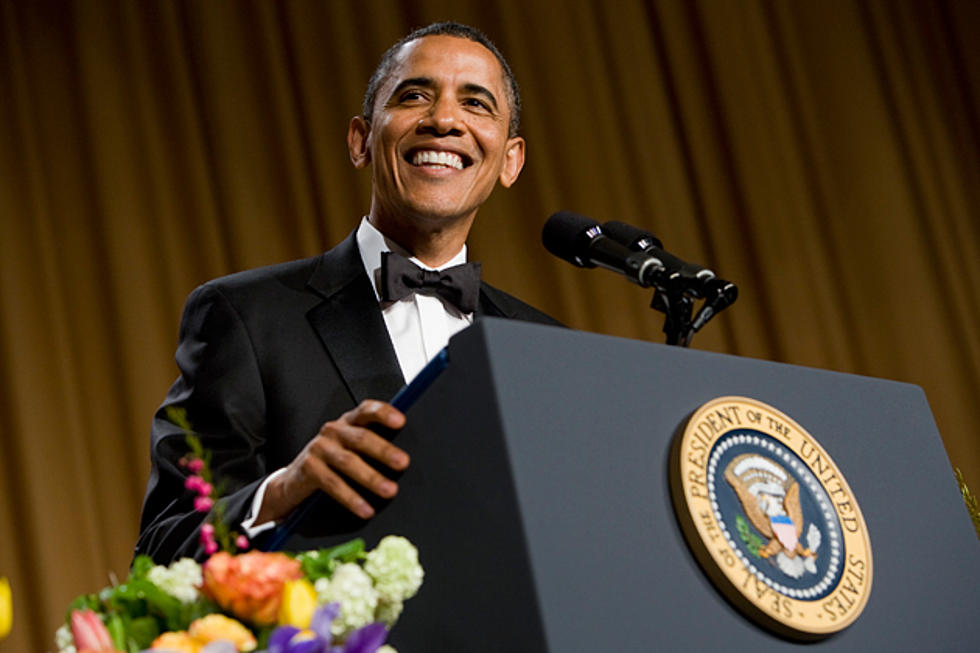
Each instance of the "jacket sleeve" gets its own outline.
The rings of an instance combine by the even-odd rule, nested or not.
[[[151,470],[141,516],[140,533],[135,553],[149,555],[162,564],[184,556],[202,559],[205,553],[199,543],[199,533],[206,514],[193,510],[194,494],[183,487],[188,474],[179,462],[189,452],[185,431],[169,416],[172,409],[182,409],[192,430],[212,453],[211,466],[214,480],[222,495],[224,521],[235,531],[250,508],[253,494],[267,474],[265,452],[266,434],[265,397],[261,375],[252,342],[239,313],[214,283],[198,287],[188,298],[182,318],[176,360],[180,374],[153,419],[150,446]]]

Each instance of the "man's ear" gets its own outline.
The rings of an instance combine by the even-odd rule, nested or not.
[[[506,188],[510,187],[517,179],[523,167],[525,159],[525,140],[519,136],[509,139],[506,147],[503,167],[499,179],[501,185]]]
[[[371,155],[369,143],[370,124],[361,116],[355,116],[350,122],[348,130],[347,139],[350,158],[355,168],[361,169],[367,167],[371,161]]]

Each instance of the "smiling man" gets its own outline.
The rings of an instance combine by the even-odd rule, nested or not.
[[[374,194],[369,218],[372,225],[414,253],[418,259],[432,266],[440,265],[461,250],[476,214],[498,181],[506,188],[515,182],[524,164],[524,142],[510,122],[516,95],[499,58],[480,42],[446,34],[438,34],[412,40],[398,49],[391,72],[379,86],[363,116],[352,119],[347,139],[354,166],[372,168]]]
[[[176,358],[181,373],[155,417],[151,438],[151,470],[136,550],[164,563],[182,555],[202,556],[198,535],[204,515],[195,511],[180,459],[187,453],[184,430],[175,422],[173,409],[180,409],[213,456],[214,475],[227,483],[224,517],[257,537],[288,517],[307,496],[323,491],[335,501],[341,515],[323,531],[342,532],[375,513],[371,499],[392,500],[399,490],[392,477],[408,468],[411,456],[374,431],[404,427],[406,417],[386,401],[448,342],[449,337],[483,314],[553,324],[553,319],[479,280],[479,264],[466,263],[466,239],[479,209],[498,183],[507,188],[516,181],[524,162],[525,141],[518,135],[520,106],[519,90],[505,59],[481,32],[455,23],[439,23],[413,32],[388,50],[368,84],[361,116],[351,119],[347,141],[353,166],[372,170],[371,211],[345,241],[321,256],[223,277],[198,287],[187,300]]]

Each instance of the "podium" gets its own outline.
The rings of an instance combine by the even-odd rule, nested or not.
[[[361,536],[372,546],[387,533],[403,534],[417,544],[426,575],[420,595],[409,601],[390,641],[402,653],[429,651],[707,651],[783,651],[809,647],[837,651],[900,650],[980,650],[980,549],[922,390],[907,384],[515,322],[485,319],[451,339],[448,365],[408,411],[408,427],[391,437],[413,457],[394,501],[376,501],[377,515],[367,523],[344,516],[322,500],[284,547],[299,550]],[[713,585],[686,543],[670,500],[670,443],[697,407],[725,394],[751,397],[783,410],[817,438],[845,476],[864,515],[873,551],[874,579],[868,603],[857,621],[841,632],[807,645],[781,638],[749,620]]]

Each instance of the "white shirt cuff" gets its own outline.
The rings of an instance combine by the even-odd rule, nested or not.
[[[273,520],[258,524],[254,523],[261,510],[266,490],[270,482],[286,471],[286,468],[281,468],[268,476],[260,485],[255,493],[251,507],[245,519],[241,522],[241,526],[246,536],[250,539],[254,539],[256,536],[277,526],[277,522]]]

